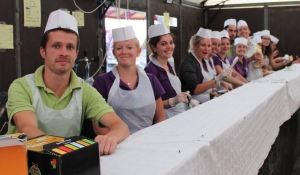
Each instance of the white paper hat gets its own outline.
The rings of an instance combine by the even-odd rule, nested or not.
[[[241,44],[243,44],[247,46],[248,42],[248,40],[246,38],[242,37],[237,37],[239,38],[235,38],[234,43],[234,45]]]
[[[166,24],[158,24],[156,25],[151,25],[148,30],[148,32],[149,38],[153,38],[154,37],[163,35],[168,34],[170,33],[169,29],[164,25]]]
[[[236,26],[236,19],[227,19],[224,23],[224,27],[229,26],[227,25],[232,25]]]
[[[270,31],[268,30],[264,30],[260,32],[260,35],[263,36],[269,36],[270,38]]]
[[[252,42],[258,44],[258,43],[262,43],[261,37],[259,36],[252,36],[254,37],[249,40]]]
[[[204,38],[211,38],[211,30],[209,29],[200,28],[197,33],[196,35],[201,37]]]
[[[136,38],[136,36],[132,26],[128,26],[126,27],[122,27],[114,29],[112,29],[112,35],[114,42],[129,40],[135,38]]]
[[[272,35],[270,35],[270,38],[272,42],[277,44],[279,41],[279,39]]]
[[[261,32],[259,31],[254,33],[253,32],[253,36],[256,36],[261,37]]]
[[[237,26],[238,28],[242,26],[248,26],[246,22],[247,21],[241,20],[239,20],[237,24]]]
[[[220,32],[220,37],[222,38],[226,37],[226,38],[230,39],[229,36],[228,32],[225,30],[224,30]]]
[[[211,34],[211,38],[215,38],[216,39],[221,40],[220,32],[218,31],[212,31]]]
[[[55,10],[57,11],[53,11],[49,16],[48,19],[44,33],[48,31],[53,29],[60,28],[68,29],[72,30],[78,34],[78,30],[77,21],[73,16],[66,12],[62,10]]]

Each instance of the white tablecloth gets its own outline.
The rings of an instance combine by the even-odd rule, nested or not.
[[[268,83],[285,83],[286,85],[288,95],[290,110],[291,115],[299,108],[300,104],[300,64],[296,64],[286,68],[280,71],[278,71],[270,75],[260,79],[259,81],[261,82]]]
[[[111,155],[105,156],[101,156],[101,174],[110,175],[158,175],[163,174],[186,175],[190,174],[201,175],[219,175],[226,174],[230,175],[257,174],[269,152],[279,132],[279,128],[291,115],[291,97],[294,101],[295,105],[300,101],[299,90],[295,86],[299,83],[300,71],[288,71],[282,70],[271,75],[275,77],[282,75],[284,79],[283,83],[257,82],[252,82],[231,92],[178,115],[170,119],[137,132],[129,137],[118,146],[115,152]],[[293,106],[293,111],[298,106]]]

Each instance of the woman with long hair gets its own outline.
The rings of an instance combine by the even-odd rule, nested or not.
[[[145,72],[155,75],[161,84],[164,89],[165,93],[162,97],[166,118],[172,117],[180,113],[185,111],[184,103],[188,103],[188,97],[190,96],[189,92],[181,92],[181,84],[179,79],[176,75],[175,69],[171,65],[168,60],[172,57],[175,47],[174,40],[174,36],[164,24],[159,24],[157,25],[153,25],[149,27],[148,32],[149,39],[148,43],[150,52],[149,59],[150,61],[145,68]]]

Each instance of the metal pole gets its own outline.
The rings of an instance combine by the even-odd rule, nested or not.
[[[150,0],[147,0],[147,14],[146,12],[147,18],[147,30],[149,28],[151,24],[150,23],[151,18],[150,15],[150,8],[151,10],[150,5]],[[149,57],[147,52],[147,64],[149,61]],[[147,39],[148,41],[148,38]]]
[[[182,45],[183,41],[183,31],[182,33],[183,25],[182,27],[183,23],[182,20],[183,22],[182,15],[183,17],[182,13],[183,9],[182,11],[182,1],[180,0],[180,25],[179,23],[180,29],[180,42],[181,40],[180,49],[180,62],[182,61],[183,55],[183,43]],[[175,63],[175,58],[174,60],[174,65]]]
[[[105,25],[105,18],[104,11],[105,13],[105,7],[103,6],[99,8],[99,12],[98,14],[99,18],[98,23],[99,23],[98,34],[98,48],[99,48],[98,52],[99,60],[102,60],[100,61],[99,62],[99,67],[104,58],[104,54],[106,53],[106,44],[105,40],[106,36]],[[103,65],[104,65],[104,70],[102,71],[106,72],[106,59]],[[100,19],[102,14],[104,15],[102,18],[103,19]],[[101,71],[100,74],[102,73]]]
[[[15,27],[14,25],[15,31],[15,42],[14,46],[15,54],[16,74],[17,78],[21,77],[21,52],[20,48],[22,43],[21,44],[20,37],[20,4],[19,0],[15,0]]]
[[[266,3],[264,6],[264,29],[268,29],[268,6]]]

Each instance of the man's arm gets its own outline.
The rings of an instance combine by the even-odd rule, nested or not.
[[[130,132],[127,125],[113,112],[112,112],[104,114],[100,119],[99,122],[107,128],[109,129],[109,132],[105,135],[100,135],[96,136],[94,140],[98,142],[99,144],[100,153],[101,155],[105,154],[109,154],[113,153],[118,143],[122,142],[122,141],[130,135]]]
[[[155,124],[163,121],[166,120],[166,116],[165,115],[163,106],[163,102],[161,98],[160,96],[160,98],[156,100],[156,109],[155,114],[153,120],[153,124]]]
[[[28,138],[31,138],[39,136],[45,134],[40,130],[38,129],[38,125],[36,117],[34,112],[30,111],[22,111],[20,112],[16,112],[18,113],[14,114],[13,119],[15,124],[18,129],[18,132],[22,133],[26,133],[28,136]]]

